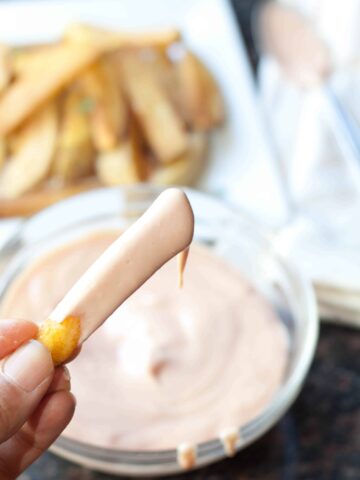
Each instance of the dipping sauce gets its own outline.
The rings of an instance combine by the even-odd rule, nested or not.
[[[184,442],[198,443],[220,436],[225,429],[241,426],[259,414],[269,403],[282,382],[286,370],[288,355],[288,339],[286,330],[268,303],[251,286],[236,269],[204,247],[195,244],[191,247],[182,290],[177,287],[177,259],[171,260],[126,301],[84,345],[81,353],[70,365],[73,392],[77,398],[77,407],[74,418],[65,431],[67,437],[97,446],[131,450],[154,450],[176,448]],[[25,269],[8,291],[1,308],[1,316],[29,319],[43,321],[68,290],[90,265],[118,236],[118,232],[106,231],[87,235],[47,254]]]

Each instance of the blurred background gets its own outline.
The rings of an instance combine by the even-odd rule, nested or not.
[[[278,252],[296,265],[315,287],[323,322],[316,359],[299,400],[271,432],[235,458],[183,478],[210,479],[360,479],[360,440],[359,421],[360,391],[359,335],[360,317],[360,82],[359,58],[360,44],[360,3],[356,0],[290,0],[274,1],[248,0],[186,0],[182,2],[113,0],[65,0],[15,1],[0,1],[0,230],[4,244],[25,218],[62,199],[94,188],[146,182],[162,186],[177,184],[192,186],[217,196],[264,227]],[[21,480],[50,479],[105,479],[111,477],[82,469],[47,453],[22,476]]]

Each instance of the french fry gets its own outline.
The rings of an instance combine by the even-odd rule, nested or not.
[[[82,71],[97,59],[102,52],[96,48],[90,49],[83,45],[70,44],[72,45],[61,44],[51,53],[44,54],[43,65],[41,69],[37,66],[27,71],[26,75],[21,76],[12,84],[8,88],[0,99],[0,135],[6,135],[17,127],[24,121],[37,109],[57,94],[60,90],[66,86]]]
[[[164,90],[167,96],[171,99],[178,88],[178,76],[173,64],[161,48],[148,48],[139,52],[142,61]]]
[[[101,153],[96,162],[96,169],[98,177],[103,184],[109,186],[128,184],[136,183],[140,181],[136,165],[134,161],[131,143],[126,139],[123,144],[122,144],[112,151]]]
[[[6,141],[4,137],[0,137],[0,169],[1,169],[6,159],[7,149],[7,145]]]
[[[75,87],[67,92],[64,101],[62,115],[62,120],[59,133],[56,153],[52,169],[53,175],[67,182],[82,178],[92,173],[94,153],[91,141],[91,134],[86,110],[83,103],[85,98],[80,89]]]
[[[195,129],[210,129],[219,125],[224,121],[225,111],[223,100],[215,79],[201,61],[192,52],[186,52],[182,58],[175,65],[178,77],[179,99],[179,107],[187,123]]]
[[[134,114],[142,128],[147,141],[159,161],[164,163],[172,161],[184,152],[187,148],[187,137],[184,126],[179,116],[178,116],[163,87],[152,70],[146,63],[141,61],[140,57],[134,53],[124,55],[121,59],[121,72],[123,77],[124,87],[129,100],[130,106]]]
[[[169,164],[158,165],[149,180],[153,183],[159,185],[194,185],[199,178],[204,167],[206,157],[208,142],[207,134],[205,132],[198,131],[189,133],[189,149],[175,161]]]
[[[12,71],[10,59],[10,49],[5,45],[0,44],[0,93],[3,91],[10,81],[12,75]]]
[[[108,50],[116,50],[120,48],[138,47],[139,48],[157,45],[157,46],[166,47],[172,43],[180,40],[180,33],[177,29],[171,28],[150,32],[116,32],[84,24],[77,23],[69,26],[65,31],[64,36],[64,40],[76,44],[81,44],[89,46],[100,46]]]
[[[21,150],[23,143],[26,139],[23,134],[24,126],[21,126],[15,130],[5,137],[6,139],[7,155],[10,156],[16,156],[20,149]],[[30,120],[31,122],[31,116],[30,119],[26,122],[27,124]]]
[[[11,54],[11,64],[13,72],[15,76],[24,76],[37,70],[41,71],[48,64],[50,56],[59,54],[58,52],[63,51],[63,45],[60,43],[54,43],[52,44],[39,45],[12,49]]]
[[[130,141],[128,139],[114,150],[109,152],[105,152],[99,155],[96,164],[96,169],[99,180],[105,185],[110,186],[131,184],[140,182],[143,180],[141,170],[137,164],[136,158]]]
[[[63,186],[60,188],[46,185],[41,187],[41,188],[28,193],[18,198],[12,199],[0,198],[0,218],[4,218],[16,216],[20,216],[25,217],[33,214],[59,201],[74,195],[91,189],[98,188],[102,185],[96,180],[90,178],[75,184]]]
[[[46,347],[51,354],[52,359],[55,366],[61,365],[70,359],[78,346],[81,332],[81,321],[79,317],[75,316],[67,316],[61,323],[48,319],[44,323],[40,325],[36,339]]]
[[[113,150],[108,152],[101,153],[98,158],[96,164],[96,169],[99,180],[106,185],[110,186],[137,183],[146,180],[149,174],[149,164],[142,149],[140,134],[136,124],[133,120],[130,129],[130,136]]]
[[[90,102],[89,117],[92,137],[95,147],[100,151],[107,151],[115,148],[120,138],[124,135],[127,125],[127,106],[120,90],[120,86],[110,61],[106,59],[102,59],[92,66],[89,70],[85,72],[81,79],[81,84]]]
[[[50,104],[37,113],[23,128],[21,132],[22,139],[20,143],[20,147],[15,156],[9,159],[4,166],[1,172],[0,179],[0,196],[7,198],[15,198],[29,191],[39,184],[48,174],[55,148],[57,131],[57,112],[54,104]]]
[[[16,154],[20,148],[20,144],[22,141],[21,130],[23,129],[19,129],[18,131],[12,133],[6,137],[6,140],[7,152],[9,156],[12,156]],[[5,139],[5,136],[1,138]]]

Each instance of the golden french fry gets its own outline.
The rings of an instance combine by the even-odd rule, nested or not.
[[[0,44],[0,93],[3,91],[10,81],[11,79],[12,73],[12,69],[10,59],[10,49],[5,45]]]
[[[10,199],[0,198],[0,218],[4,218],[16,216],[29,216],[61,200],[73,195],[96,188],[100,188],[101,184],[96,179],[90,178],[75,184],[67,185],[55,188],[51,179],[49,186],[46,184],[35,190],[25,194],[18,198]]]
[[[118,142],[120,137],[124,135],[127,125],[127,118],[128,114],[126,104],[121,92],[119,82],[111,65],[110,60],[102,59],[92,66],[81,78],[81,84],[90,103],[89,116],[92,138],[96,148],[101,151],[107,151],[115,148]]]
[[[166,93],[167,96],[171,99],[177,89],[178,76],[173,64],[168,57],[166,53],[160,48],[147,48],[139,51],[140,58],[146,66],[149,71],[154,76]]]
[[[8,155],[11,156],[15,155],[20,148],[20,142],[22,141],[21,132],[22,129],[19,129],[19,132],[14,132],[6,137],[7,150]],[[5,137],[1,137],[4,138],[6,138]]]
[[[105,185],[110,186],[135,183],[139,182],[139,177],[135,162],[134,162],[131,144],[127,139],[122,145],[111,151],[100,154],[96,162],[96,169],[99,180]]]
[[[123,55],[121,62],[121,71],[123,79],[124,88],[129,100],[130,106],[134,114],[143,130],[145,138],[156,156],[161,162],[170,162],[183,153],[187,148],[187,135],[183,124],[166,94],[165,90],[151,68],[135,53]]]
[[[49,62],[49,58],[53,55],[58,55],[63,49],[63,45],[60,43],[51,43],[53,44],[48,44],[15,48],[11,52],[11,64],[14,76],[23,76],[38,70],[43,70]]]
[[[5,138],[4,137],[0,137],[0,169],[1,169],[6,159],[7,151],[7,143]]]
[[[104,184],[109,186],[116,185],[130,184],[143,181],[148,177],[149,169],[149,164],[142,150],[141,140],[139,136],[140,134],[135,123],[133,121],[130,130],[130,136],[113,150],[108,152],[102,152],[99,156],[96,163],[96,169],[98,177]]]
[[[114,150],[100,154],[96,163],[96,169],[99,180],[106,185],[111,186],[137,183],[142,181],[142,177],[141,172],[137,164],[135,155],[130,141],[126,140],[123,144],[119,146]]]
[[[57,112],[54,104],[45,107],[34,116],[23,128],[21,132],[22,139],[20,143],[21,146],[15,155],[6,162],[1,172],[0,179],[0,196],[7,198],[15,198],[30,190],[41,182],[48,174],[55,148],[57,131]]]
[[[26,139],[23,134],[24,126],[21,126],[3,138],[6,138],[7,150],[7,155],[10,156],[16,156],[19,151],[21,150],[23,143]],[[25,124],[31,121],[31,116],[30,118]]]
[[[193,53],[187,52],[175,65],[178,78],[179,97],[179,107],[187,123],[195,129],[210,129],[220,124],[224,121],[225,111],[223,100],[215,79],[209,71],[204,65]]]
[[[22,147],[22,145],[24,141],[24,137],[22,133],[25,126],[21,126],[14,131],[10,133],[10,134],[2,138],[6,138],[6,142],[7,154],[9,157],[16,156],[19,151]],[[32,117],[30,117],[30,118],[25,124],[29,122],[29,120],[30,122]]]
[[[81,330],[81,323],[80,318],[73,316],[68,316],[61,323],[53,321],[49,319],[44,322],[39,328],[37,340],[45,346],[50,351],[54,365],[56,366],[61,364],[70,358],[78,346]]]
[[[68,91],[65,97],[63,106],[62,117],[55,156],[52,169],[52,173],[57,177],[67,181],[72,181],[91,174],[93,170],[93,163],[94,153],[91,141],[91,134],[86,109],[84,103],[86,99],[81,91],[76,87]]]
[[[11,52],[11,63],[13,71],[16,76],[23,75],[27,68],[29,58],[31,58],[34,52],[34,49],[30,47],[29,48],[25,47],[20,47],[18,48],[13,48]],[[37,50],[35,47],[35,49],[37,55]]]
[[[59,44],[53,52],[44,54],[42,67],[37,66],[28,70],[26,75],[21,76],[12,84],[8,88],[0,99],[0,135],[6,135],[17,127],[33,113],[38,108],[47,101],[58,93],[61,89],[67,85],[82,71],[95,61],[102,52],[95,48],[91,49],[83,45],[69,44]]]
[[[72,24],[65,30],[64,39],[72,43],[82,44],[90,46],[97,45],[109,50],[114,50],[125,47],[146,47],[155,45],[165,47],[172,43],[180,40],[180,33],[177,29],[171,28],[156,31],[142,32],[117,32],[95,27],[90,25],[82,24]]]
[[[204,132],[196,131],[189,134],[189,148],[187,152],[182,155],[175,161],[169,164],[165,164],[159,165],[152,175],[149,180],[152,183],[160,185],[193,185],[199,179],[204,167],[206,157],[208,142],[207,134]]]

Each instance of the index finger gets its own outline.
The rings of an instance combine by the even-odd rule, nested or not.
[[[9,319],[0,319],[0,359],[2,359],[8,355],[13,352],[20,346],[31,339],[33,339],[37,336],[38,328],[34,323],[26,320]]]

